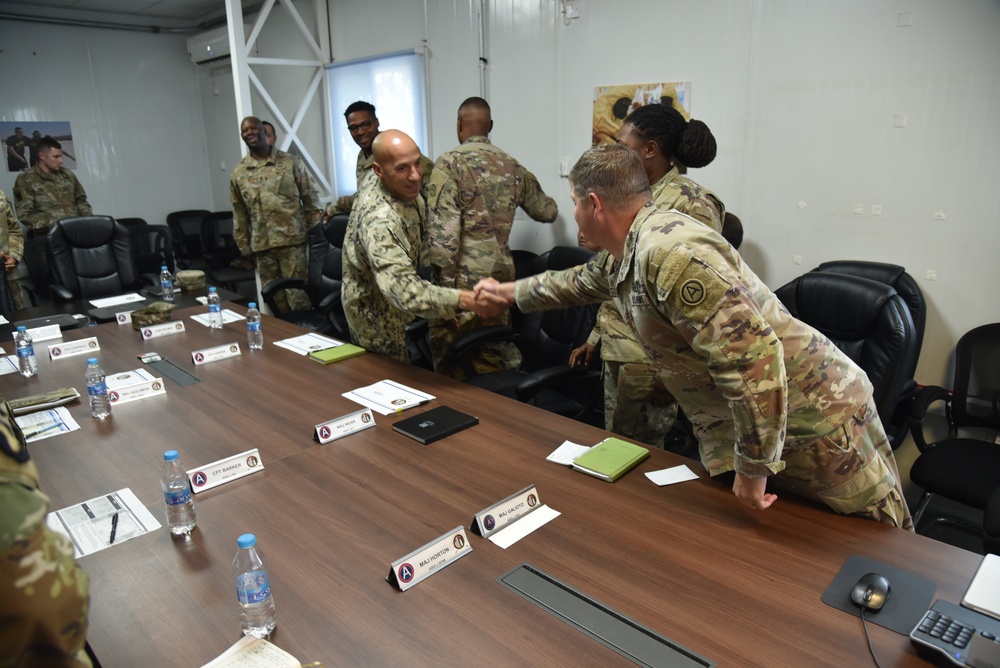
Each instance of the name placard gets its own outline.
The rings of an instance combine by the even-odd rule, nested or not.
[[[256,448],[245,452],[187,472],[193,493],[198,493],[230,481],[238,479],[265,469]]]
[[[49,345],[48,350],[50,359],[53,360],[85,354],[93,353],[100,350],[100,346],[96,337],[91,337],[86,339],[64,343]]]
[[[351,434],[376,426],[373,412],[369,409],[365,409],[319,424],[315,426],[314,437],[321,445]]]
[[[57,339],[62,337],[61,330],[59,325],[48,325],[46,326],[26,329],[27,333],[31,336],[33,343],[38,343],[43,341]],[[17,331],[12,331],[12,339],[16,339]]]
[[[404,591],[446,566],[472,551],[464,527],[459,526],[415,551],[392,563],[390,572],[385,581]]]
[[[116,312],[116,321],[118,325],[131,325],[131,315],[133,311],[129,309],[129,311]]]
[[[536,486],[532,485],[483,510],[476,514],[471,530],[475,533],[485,538],[507,526],[541,506]]]
[[[241,351],[238,343],[234,342],[229,344],[225,344],[192,352],[192,358],[195,365],[201,365],[241,355]]]
[[[114,389],[109,389],[108,394],[111,405],[123,404],[153,396],[166,394],[166,390],[162,379],[158,378],[152,378],[154,379]]]
[[[142,328],[141,332],[143,341],[177,334],[184,333],[185,329],[183,321],[172,321],[148,326]]]

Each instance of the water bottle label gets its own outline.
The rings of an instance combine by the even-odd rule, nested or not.
[[[221,304],[211,304],[211,303],[208,305],[208,309],[210,313],[220,313],[221,311]]]
[[[179,505],[187,503],[191,501],[191,493],[189,487],[182,490],[173,491],[164,493],[165,502],[169,505]]]
[[[163,292],[173,292],[173,285],[171,280],[162,280],[161,283],[161,287]]]
[[[17,349],[17,357],[22,358],[32,356],[34,355],[33,345],[26,346],[19,346]]]
[[[92,385],[88,385],[88,395],[92,396],[103,395],[107,394],[107,388],[105,382],[100,382]]]
[[[247,328],[249,332],[261,332],[261,323],[259,322],[254,323],[248,322],[247,324]]]
[[[270,596],[270,592],[268,575],[266,571],[252,571],[237,576],[236,582],[237,596],[240,602],[246,604],[254,604],[267,600]]]

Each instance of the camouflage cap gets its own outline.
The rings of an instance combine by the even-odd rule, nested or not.
[[[183,270],[177,272],[175,278],[175,284],[184,291],[204,290],[206,286],[206,279],[205,272],[200,270]]]
[[[163,302],[154,302],[145,308],[133,311],[131,315],[132,321],[132,328],[137,331],[144,327],[165,322],[171,320],[171,312],[177,306]]]

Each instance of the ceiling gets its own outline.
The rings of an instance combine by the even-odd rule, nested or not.
[[[0,0],[0,13],[9,16],[16,16],[28,20],[32,18],[47,19],[65,19],[86,22],[99,22],[110,23],[123,22],[151,25],[160,24],[173,27],[184,26],[195,27],[204,22],[225,19],[226,0]],[[243,0],[242,4],[246,7],[257,1]]]

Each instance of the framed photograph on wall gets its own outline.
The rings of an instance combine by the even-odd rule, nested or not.
[[[592,146],[609,143],[615,143],[617,133],[628,114],[640,107],[649,104],[670,104],[682,114],[686,120],[690,120],[690,100],[691,82],[665,82],[655,83],[603,86],[594,88]]]
[[[77,166],[76,153],[69,121],[43,122],[25,121],[23,122],[0,122],[0,135],[3,139],[6,162],[8,172],[24,171],[33,168],[38,160],[38,143],[44,136],[50,136],[61,144],[63,155],[63,167],[74,170]]]

